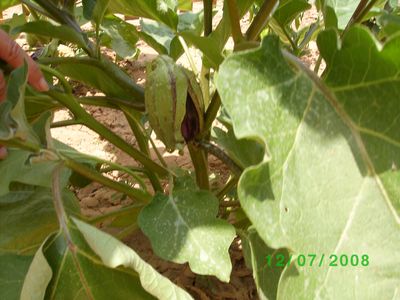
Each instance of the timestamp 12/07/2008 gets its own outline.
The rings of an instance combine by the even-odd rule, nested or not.
[[[328,254],[330,255],[322,254],[319,255],[315,254],[300,254],[295,256],[291,255],[288,256],[281,253],[274,255],[267,255],[267,267],[283,267],[289,265],[293,262],[300,267],[320,267],[328,265],[330,267],[367,267],[370,263],[369,256],[366,254],[357,255],[359,254]]]

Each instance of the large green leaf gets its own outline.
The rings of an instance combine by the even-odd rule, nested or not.
[[[323,32],[318,38],[318,44],[321,54],[327,63],[327,67],[324,78],[326,83],[335,94],[342,107],[351,119],[355,127],[360,133],[367,152],[375,171],[379,177],[389,197],[400,215],[400,101],[398,97],[400,93],[400,36],[391,39],[384,45],[383,50],[367,29],[359,27],[351,29],[345,36],[342,43],[338,44],[338,37],[334,30]]]
[[[14,300],[20,299],[20,295],[25,276],[31,263],[33,256],[24,256],[12,254],[0,254],[0,299],[10,300]]]
[[[143,232],[150,238],[154,252],[164,259],[179,263],[189,263],[191,270],[199,274],[208,275],[214,275],[223,281],[229,281],[231,269],[232,267],[228,250],[235,236],[235,231],[232,225],[223,220],[215,218],[218,212],[218,201],[211,193],[206,191],[184,190],[178,190],[169,196],[157,194],[149,205],[143,209],[139,217],[139,225]]]
[[[175,0],[115,0],[110,2],[109,8],[112,12],[117,13],[134,16],[143,17],[151,19],[162,22],[168,26],[173,29],[177,28],[178,21],[178,17],[174,10],[177,4]]]
[[[329,259],[325,260],[322,267],[299,266],[294,263],[284,271],[279,284],[278,299],[392,299],[400,284],[400,251],[400,221],[395,209],[396,193],[390,192],[390,186],[400,185],[397,163],[400,156],[399,147],[386,142],[378,119],[372,120],[379,128],[380,136],[368,138],[379,140],[374,143],[365,140],[364,134],[351,118],[352,110],[347,114],[335,96],[305,67],[293,60],[290,66],[283,57],[276,37],[267,37],[260,48],[233,55],[227,59],[221,67],[217,82],[222,101],[232,119],[236,136],[240,138],[250,137],[264,142],[266,146],[266,158],[263,164],[246,169],[239,182],[238,193],[241,204],[260,236],[272,248],[289,248],[294,255],[313,254],[327,258],[331,255],[352,254],[369,256],[369,267],[328,267]],[[365,61],[367,69],[377,71],[378,81],[383,80],[386,88],[373,90],[374,86],[369,83],[367,89],[356,94],[352,91],[358,86],[349,84],[348,94],[363,103],[363,112],[367,114],[374,107],[387,111],[398,110],[398,82],[382,77],[382,66],[373,57],[373,48],[362,47],[362,51],[353,52],[347,51],[347,59],[336,74],[342,83],[351,82],[358,78],[362,82],[371,72],[358,72],[351,68],[351,60],[357,61],[363,51],[371,55],[371,59]],[[386,61],[396,61],[398,48],[393,41],[388,43],[386,51],[381,52]],[[362,35],[353,35],[362,29],[357,28],[350,31],[350,37],[358,43]],[[390,172],[388,168],[392,171],[388,184],[379,176]],[[389,71],[395,69],[399,74],[399,64],[395,62]],[[390,159],[396,167],[385,164]]]
[[[276,299],[279,280],[284,266],[288,260],[288,254],[286,250],[276,250],[267,246],[259,236],[254,228],[251,228],[240,236],[242,237],[243,250],[246,263],[253,271],[253,275],[257,288],[258,295],[261,300],[271,300]],[[268,263],[267,256],[271,256],[270,263]],[[279,259],[276,259],[277,255]]]
[[[53,273],[43,253],[43,246],[46,244],[47,238],[35,254],[27,272],[21,287],[21,300],[26,300],[30,299],[35,300],[44,299],[46,289],[52,277]]]
[[[0,251],[30,254],[36,250],[47,236],[58,229],[58,224],[53,205],[52,196],[50,189],[21,185],[16,185],[14,189],[4,196],[0,197]],[[65,189],[63,194],[67,211],[72,214],[78,214],[79,210],[78,203],[73,193]]]
[[[17,34],[22,32],[51,37],[59,39],[63,41],[75,43],[77,45],[85,49],[87,48],[87,43],[85,40],[84,36],[73,29],[65,25],[53,25],[52,23],[45,21],[41,20],[39,21],[35,21],[27,23],[21,26],[16,27],[12,30],[12,34]]]
[[[74,219],[73,224],[67,221],[62,232],[50,236],[36,254],[24,282],[22,295],[29,295],[36,296],[29,299],[43,299],[42,294],[48,299],[154,299],[153,295],[159,299],[193,299],[187,293],[159,274],[149,265],[144,261],[131,249],[113,237],[81,221]]]
[[[79,231],[71,228],[66,236],[62,234],[56,234],[49,237],[46,242],[37,252],[25,279],[22,291],[22,295],[27,297],[22,299],[119,299],[155,299],[143,290],[137,277],[135,274],[126,269],[121,268],[115,269],[111,269],[102,264],[101,260],[91,250],[85,242]]]
[[[173,299],[192,299],[192,297],[186,292],[172,283],[171,281],[158,273],[133,250],[121,242],[107,234],[81,221],[74,219],[74,222],[85,238],[86,242],[90,245],[91,249],[99,256],[104,264],[110,268],[115,268],[123,266],[137,272],[142,286],[146,291],[159,299],[164,299],[168,300]]]

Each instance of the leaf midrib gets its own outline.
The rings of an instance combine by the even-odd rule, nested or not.
[[[324,96],[324,98],[331,106],[339,117],[349,129],[356,143],[360,152],[361,157],[364,162],[369,174],[366,175],[374,178],[384,199],[387,206],[388,207],[397,223],[400,225],[400,218],[397,214],[395,209],[380,179],[378,174],[376,173],[374,165],[365,146],[358,128],[354,123],[352,119],[348,116],[347,112],[343,109],[336,98],[336,95],[329,90],[316,74],[309,69],[296,57],[286,51],[282,51],[284,56],[296,65],[298,69],[306,73],[315,86],[319,89]]]

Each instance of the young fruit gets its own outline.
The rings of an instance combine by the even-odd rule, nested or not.
[[[158,138],[164,143],[168,151],[172,151],[176,149],[182,150],[184,143],[193,140],[197,134],[201,131],[203,126],[204,110],[203,98],[198,84],[193,73],[178,65],[168,56],[161,55],[151,62],[147,68],[147,79],[145,91],[145,101],[146,109],[149,115],[149,121]]]

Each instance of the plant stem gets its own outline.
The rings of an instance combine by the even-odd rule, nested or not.
[[[62,74],[55,69],[53,68],[51,68],[45,65],[39,65],[42,71],[54,76],[59,80],[62,85],[66,94],[72,94],[72,88],[68,82]]]
[[[206,112],[205,117],[203,132],[201,133],[200,134],[200,138],[203,138],[208,135],[212,125],[217,115],[221,105],[221,100],[217,90],[216,91]]]
[[[86,47],[84,49],[90,57],[96,56],[93,50],[93,43],[89,40],[87,36],[81,29],[74,18],[71,14],[65,11],[61,10],[55,5],[54,5],[52,1],[44,0],[35,0],[38,4],[46,10],[51,16],[54,19],[61,24],[67,25],[73,29],[78,33],[82,35],[86,43]]]
[[[70,95],[68,95],[53,91],[50,91],[46,93],[59,102],[70,110],[74,115],[77,120],[81,120],[82,124],[91,129],[122,150],[128,154],[133,158],[141,163],[148,171],[153,172],[161,176],[166,176],[170,172],[165,168],[156,163],[144,154],[130,145],[121,138],[95,119],[83,109],[75,99],[75,98]]]
[[[88,220],[89,223],[93,224],[97,224],[101,222],[103,222],[111,218],[115,218],[120,216],[130,214],[128,213],[138,214],[139,212],[144,206],[143,204],[133,204],[111,212],[100,216],[89,219]]]
[[[157,157],[162,165],[167,168],[168,166],[166,162],[162,156],[159,150],[158,150],[156,145],[150,135],[148,135],[148,139],[150,142],[152,146],[152,148],[156,154]]]
[[[282,30],[284,34],[289,41],[292,47],[293,51],[297,53],[298,49],[298,48],[296,44],[292,39],[289,34],[285,26],[283,26],[277,22]]]
[[[199,187],[201,189],[209,190],[210,186],[209,187],[208,165],[207,158],[206,154],[204,150],[196,146],[195,146],[193,142],[190,142],[187,144],[189,151],[195,170],[196,176],[196,180]]]
[[[40,146],[26,141],[23,141],[17,138],[14,138],[10,140],[1,141],[1,145],[3,145],[9,147],[13,147],[26,150],[37,153],[41,150]]]
[[[27,5],[25,4],[22,5],[24,12],[25,14],[26,12],[32,15],[33,19],[36,21],[40,20],[40,18],[36,11]],[[23,4],[23,1],[22,2]]]
[[[254,41],[258,39],[260,34],[267,24],[267,23],[275,8],[278,2],[278,0],[265,0],[262,6],[248,29],[246,33],[246,37],[248,41]]]
[[[211,34],[212,30],[212,20],[213,16],[212,15],[213,5],[213,1],[211,0],[203,0],[204,14],[204,35],[207,36]]]
[[[238,12],[236,0],[227,0],[227,3],[230,20],[232,35],[233,40],[235,45],[236,45],[243,41],[244,39],[241,29],[240,25],[240,21],[239,12]]]
[[[101,164],[108,165],[112,170],[116,170],[124,172],[129,175],[133,177],[138,183],[143,190],[146,190],[146,186],[143,181],[139,176],[134,173],[136,172],[145,173],[145,170],[139,169],[132,170],[131,168],[123,166],[117,163],[98,158],[98,157],[90,155],[83,153],[79,153],[79,156],[87,158],[94,161],[99,164]],[[58,153],[70,158],[70,155],[73,155],[77,153],[76,151],[68,150],[63,150],[57,149]],[[106,172],[106,170],[102,169],[101,168],[100,172]]]
[[[238,201],[223,201],[219,203],[220,207],[240,207],[240,202]]]
[[[139,148],[147,157],[150,157],[150,153],[148,145],[148,142],[142,131],[140,126],[135,118],[130,111],[130,110],[123,106],[121,106],[121,108],[125,115],[127,119],[131,129],[135,137],[137,142],[138,142]],[[157,191],[162,192],[162,187],[157,177],[153,173],[149,173],[148,175],[150,180],[152,183],[155,192]],[[164,165],[162,166],[166,167],[168,166]]]
[[[368,0],[361,0],[346,26],[342,34],[346,33],[349,27],[355,23],[355,21],[362,12],[367,5],[367,3],[370,1]]]
[[[232,173],[239,177],[243,171],[241,167],[236,164],[225,152],[216,146],[208,142],[204,141],[197,142],[199,146],[219,159],[223,162],[231,169]]]
[[[113,236],[119,240],[121,240],[126,237],[130,234],[135,230],[138,229],[138,225],[137,222],[135,222],[130,225],[126,227],[122,230]]]
[[[217,198],[220,200],[222,200],[225,195],[238,183],[238,177],[236,176],[232,176],[225,185],[217,194]]]
[[[21,2],[28,7],[33,11],[37,12],[46,17],[51,18],[52,18],[50,14],[47,12],[41,7],[35,3],[31,2],[33,1],[26,0],[22,0]]]
[[[133,109],[137,111],[144,111],[144,105],[139,103],[128,100],[113,97],[105,96],[87,96],[85,97],[81,97],[77,98],[77,101],[82,104],[87,105],[100,106],[118,109],[122,106],[123,106],[129,109]]]
[[[122,105],[120,105],[122,111],[123,111],[126,118],[134,135],[136,140],[138,143],[139,149],[148,156],[150,156],[150,153],[147,139],[142,130],[135,117],[132,113],[131,110],[126,107]]]
[[[362,20],[369,11],[370,11],[377,1],[378,0],[371,0],[368,4],[356,18],[354,21],[354,23],[358,23],[362,22]]]
[[[320,66],[322,62],[322,57],[323,56],[319,55],[314,68],[314,72],[317,74],[318,74]]]
[[[203,95],[204,103],[206,108],[209,104],[210,98],[210,88],[209,81],[210,69],[204,65],[204,61],[203,61],[201,70],[200,75],[200,84]],[[213,14],[212,16],[213,4],[213,0],[203,0],[204,16],[204,36],[209,36],[212,32],[213,28],[212,24]]]
[[[68,119],[70,120],[65,120],[57,122],[55,122],[51,124],[51,128],[57,128],[70,126],[83,124],[82,123],[82,122],[78,120],[74,119]]]
[[[137,200],[143,203],[148,203],[151,197],[151,195],[141,190],[133,188],[125,184],[120,183],[112,180],[104,176],[90,168],[73,160],[69,158],[64,156],[63,158],[65,166],[85,177],[101,184],[108,187],[125,194],[133,200]]]
[[[65,237],[70,248],[73,243],[68,228],[68,221],[66,213],[64,207],[62,199],[61,187],[60,183],[61,171],[64,166],[61,162],[54,170],[52,176],[52,185],[53,201],[55,210],[59,223],[61,230]]]

